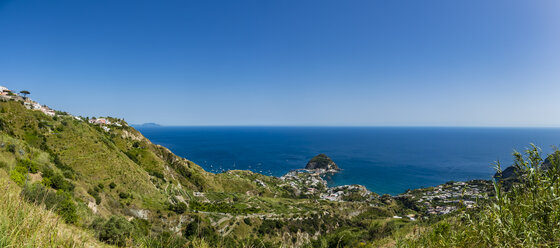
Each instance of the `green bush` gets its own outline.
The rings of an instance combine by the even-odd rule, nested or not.
[[[63,176],[68,179],[75,179],[75,176],[73,172],[69,170],[64,170],[63,172]]]
[[[177,202],[176,204],[173,204],[169,206],[169,210],[176,212],[178,214],[183,214],[187,209],[187,205],[185,203],[181,202]]]
[[[149,173],[150,175],[160,179],[163,180],[164,180],[164,176],[163,173],[162,173],[158,171],[150,171]]]
[[[116,186],[117,185],[113,182],[112,181],[109,185],[110,189],[114,189]]]
[[[6,149],[7,151],[15,154],[16,150],[16,145],[12,144],[9,144]]]
[[[250,218],[246,218],[243,220],[245,224],[251,226],[252,224],[251,219]]]
[[[11,171],[10,172],[10,178],[17,184],[21,186],[23,186],[23,185],[25,181],[25,177],[21,172],[16,169],[15,169]]]
[[[72,199],[70,194],[62,191],[54,192],[46,188],[41,184],[35,183],[31,185],[26,185],[22,190],[22,195],[24,199],[30,202],[37,204],[45,204],[46,209],[52,209],[58,214],[68,223],[75,223],[78,218],[76,206]]]
[[[44,178],[46,177],[50,178],[54,176],[54,170],[48,166],[46,165],[41,168],[42,177]]]
[[[119,195],[120,198],[122,199],[126,199],[130,197],[130,194],[124,192],[120,192]]]
[[[99,192],[94,189],[90,189],[89,191],[88,189],[88,194],[89,194],[93,197],[94,197],[95,200],[97,205],[99,205],[100,204],[102,200],[99,194]]]
[[[151,223],[147,220],[136,218],[131,221],[131,222],[134,226],[135,234],[136,237],[144,237],[149,235],[150,233],[151,227]]]
[[[31,173],[37,173],[38,169],[38,165],[32,161],[28,159],[20,159],[22,160],[17,160],[16,166],[24,167],[25,168]]]
[[[51,178],[45,177],[43,178],[42,179],[41,184],[47,187],[52,187],[52,183],[50,179]]]
[[[277,232],[277,229],[281,229],[284,225],[283,222],[282,222],[278,220],[264,220],[262,224],[260,225],[258,229],[258,233],[262,235],[267,234],[271,235]]]
[[[62,191],[72,192],[74,189],[74,185],[65,179],[64,178],[63,176],[57,173],[51,178],[52,188],[57,189],[64,190]]]
[[[51,153],[52,158],[52,162],[56,165],[55,166],[62,170],[67,170],[72,172],[73,174],[74,172],[74,170],[69,166],[62,162],[59,157],[56,153]]]
[[[72,200],[71,196],[68,192],[58,191],[57,190],[57,195],[61,201],[60,200],[57,206],[56,204],[56,209],[57,213],[61,215],[64,220],[69,223],[75,223],[78,219],[78,217],[75,204]]]
[[[119,246],[124,246],[127,244],[127,240],[131,239],[134,231],[134,225],[132,224],[122,217],[118,216],[113,216],[103,224],[104,225],[99,226],[98,234],[99,240],[111,244]]]

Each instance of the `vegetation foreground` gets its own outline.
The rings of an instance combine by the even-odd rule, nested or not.
[[[513,167],[502,172],[498,166],[498,179],[494,182],[479,180],[467,182],[451,182],[435,187],[411,190],[397,196],[380,196],[358,185],[329,188],[321,177],[310,173],[292,172],[280,178],[266,176],[246,171],[230,171],[218,174],[208,173],[191,161],[176,156],[167,149],[153,144],[123,120],[112,118],[86,118],[44,108],[27,98],[12,95],[0,101],[0,247],[97,247],[110,246],[133,247],[556,247],[560,245],[559,151],[543,159],[534,145],[523,154],[514,153],[515,161]]]

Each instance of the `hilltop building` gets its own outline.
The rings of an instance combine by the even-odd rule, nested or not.
[[[0,86],[0,95],[3,96],[7,96],[11,94],[13,92],[7,88],[8,87]]]

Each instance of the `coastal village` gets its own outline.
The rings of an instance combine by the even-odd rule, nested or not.
[[[481,201],[486,201],[493,193],[493,187],[491,181],[485,180],[474,180],[463,182],[449,182],[437,186],[417,189],[413,190],[409,190],[402,194],[394,196],[386,195],[382,196],[370,191],[362,185],[346,185],[330,187],[324,177],[339,172],[338,166],[334,169],[334,162],[327,157],[323,157],[324,161],[322,166],[312,165],[313,169],[301,169],[293,170],[280,177],[281,183],[277,185],[288,190],[298,197],[303,198],[313,199],[336,202],[360,202],[369,204],[369,206],[375,207],[395,201],[404,203],[408,203],[408,208],[415,210],[418,214],[409,214],[405,216],[412,221],[415,221],[418,215],[427,218],[434,216],[449,214],[461,209],[469,209],[476,208]],[[263,187],[268,187],[263,181],[256,179],[255,183]],[[404,218],[400,216],[394,216],[395,219]],[[326,170],[327,164],[330,168]]]
[[[468,209],[474,208],[478,206],[480,201],[486,201],[493,192],[492,182],[485,180],[472,180],[464,182],[449,182],[438,186],[411,190],[399,195],[390,197],[397,201],[402,201],[413,202],[413,207],[426,217],[438,215],[443,215],[451,213],[463,208]],[[321,200],[340,202],[350,201],[355,202],[369,202],[371,206],[376,206],[375,201],[381,199],[379,195],[370,191],[362,185],[346,185],[331,187],[327,187],[327,181],[322,177],[326,174],[324,170],[313,170],[301,169],[292,171],[279,178],[285,182],[278,186],[289,187],[298,195],[305,195],[310,198],[316,197]],[[400,218],[398,215],[394,218]],[[412,216],[408,219],[414,219]]]
[[[422,188],[413,190],[409,190],[405,193],[394,197],[397,199],[412,201],[416,207],[428,215],[441,215],[448,214],[462,208],[469,209],[477,207],[479,202],[487,200],[493,193],[493,187],[491,182],[487,180],[472,180],[465,182],[450,182],[434,187]]]

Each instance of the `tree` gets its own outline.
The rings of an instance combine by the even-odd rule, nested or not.
[[[20,94],[22,94],[24,98],[26,98],[28,94],[29,96],[30,92],[26,90],[22,90],[21,92],[20,90]]]

